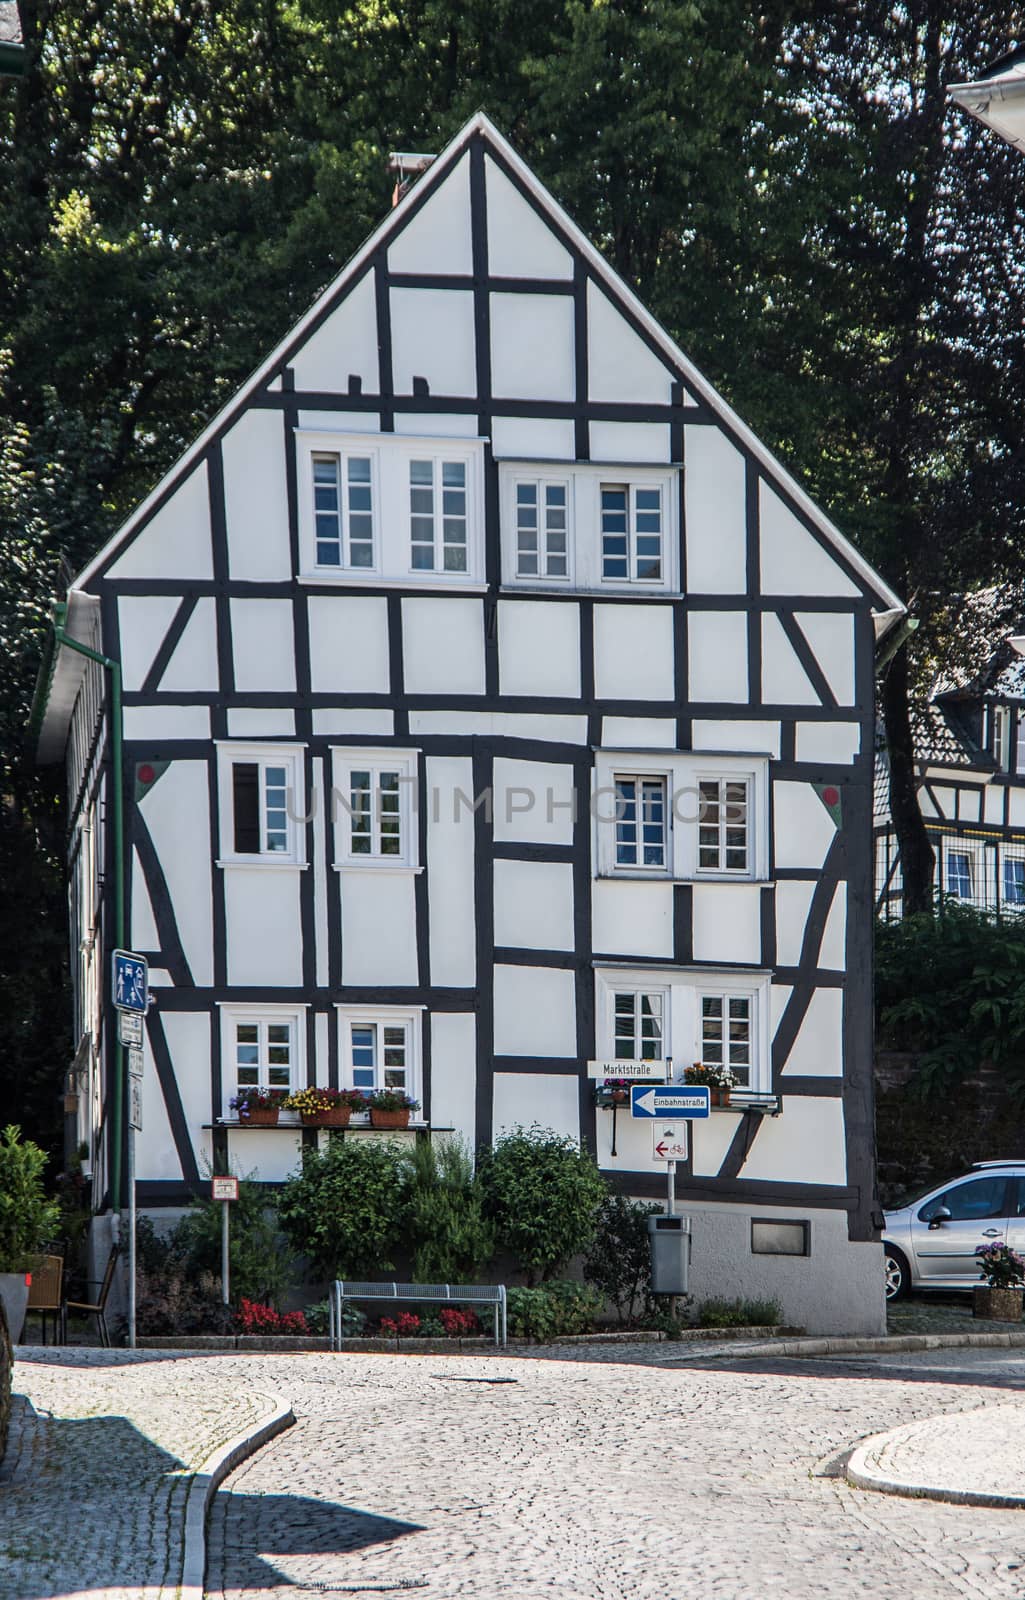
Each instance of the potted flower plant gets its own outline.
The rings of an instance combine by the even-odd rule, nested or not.
[[[630,1080],[625,1078],[605,1078],[601,1084],[595,1086],[595,1103],[600,1108],[608,1108],[612,1106],[628,1104],[630,1097]]]
[[[711,1092],[710,1096],[712,1105],[726,1106],[730,1104],[730,1092],[739,1082],[731,1068],[721,1065],[711,1065],[695,1062],[692,1066],[685,1069],[684,1078],[687,1084],[708,1086]]]
[[[1023,1298],[1025,1291],[1025,1258],[1003,1242],[995,1242],[989,1245],[976,1247],[975,1255],[983,1282],[973,1288],[973,1312],[976,1317],[1002,1321],[1020,1322],[1023,1314]]]
[[[335,1089],[312,1086],[290,1094],[285,1103],[286,1108],[299,1112],[303,1126],[348,1127],[353,1112],[360,1112],[366,1109],[366,1100],[361,1091],[353,1089]]]
[[[59,1224],[59,1204],[46,1198],[42,1177],[47,1158],[43,1150],[30,1141],[21,1142],[19,1127],[10,1124],[0,1136],[0,1298],[3,1302],[12,1343],[19,1342],[23,1326],[32,1272],[42,1253],[45,1242],[56,1234]]]
[[[408,1126],[411,1112],[419,1108],[419,1102],[398,1090],[383,1090],[375,1093],[368,1098],[367,1104],[370,1112],[371,1126],[375,1128],[404,1128]]]
[[[259,1126],[274,1126],[278,1123],[280,1111],[287,1101],[287,1090],[250,1087],[239,1090],[238,1094],[230,1099],[228,1108],[236,1112],[239,1122]]]

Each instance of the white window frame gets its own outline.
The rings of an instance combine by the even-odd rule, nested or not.
[[[499,484],[503,589],[519,592],[526,590],[624,594],[640,597],[680,593],[679,555],[679,467],[658,464],[584,463],[507,457],[499,462]],[[602,556],[601,485],[627,485],[631,504],[638,489],[657,487],[661,495],[662,527],[662,575],[661,579],[604,578]],[[567,484],[568,575],[564,578],[518,573],[517,485],[521,482]]]
[[[1025,851],[1020,847],[1009,847],[1005,845],[1000,852],[1000,880],[999,884],[1000,904],[1002,908],[1011,908],[1025,910],[1025,893],[1021,900],[1009,899],[1006,894],[1007,878],[1006,869],[1009,863],[1015,863],[1025,869]]]
[[[639,875],[665,876],[672,868],[673,850],[670,780],[665,773],[638,773],[616,770],[612,781],[617,791],[629,784],[634,785],[634,794],[631,801],[617,794],[614,828],[615,870],[635,872]],[[649,842],[645,837],[645,829],[656,826],[648,816],[649,796],[647,790],[656,785],[659,791],[656,798],[662,812],[661,839],[661,861],[649,863],[643,859]],[[636,859],[629,861],[621,860],[621,850],[629,843],[622,835],[628,827],[634,830],[633,846]],[[633,804],[634,814],[631,819],[626,812],[626,803]]]
[[[221,1045],[222,1116],[231,1117],[229,1101],[239,1093],[236,1077],[236,1027],[239,1023],[264,1025],[287,1023],[292,1028],[291,1091],[297,1090],[306,1086],[306,1005],[288,1006],[219,1002]],[[280,1087],[267,1084],[266,1062],[260,1060],[260,1087]]]
[[[595,753],[592,800],[593,854],[598,877],[670,880],[684,882],[767,882],[769,869],[769,754],[720,754],[661,750],[631,751],[600,750]],[[669,848],[664,868],[618,864],[616,846],[616,780],[628,776],[665,779],[667,787],[667,820]],[[713,780],[746,781],[748,788],[747,868],[702,868],[699,864],[699,782]]]
[[[304,490],[313,496],[314,562],[316,571],[331,574],[341,573],[376,574],[379,539],[377,508],[377,452],[368,447],[362,450],[356,449],[312,451],[310,455],[310,479]],[[321,540],[317,525],[316,492],[316,465],[325,459],[334,462],[337,468],[336,481],[338,530],[339,562],[321,562],[319,547]],[[355,459],[368,461],[371,529],[370,535],[371,559],[369,563],[355,564],[352,558],[351,509],[347,501],[350,488],[363,486],[350,482],[350,465]],[[362,536],[358,543],[367,543]]]
[[[561,588],[573,587],[575,530],[573,524],[573,486],[568,475],[532,474],[525,471],[514,478],[512,492],[513,538],[515,542],[512,561],[517,585],[539,585]],[[536,530],[538,571],[532,574],[520,571],[520,527],[521,485],[535,489],[537,522]],[[564,490],[565,548],[566,573],[552,573],[547,569],[554,554],[548,548],[549,537],[558,531],[547,527],[548,499],[549,490]]]
[[[999,770],[1005,772],[1010,770],[1010,709],[1005,706],[997,706],[992,709],[992,750],[995,763]]]
[[[422,1036],[424,1007],[407,1007],[370,1004],[366,1006],[336,1004],[339,1046],[339,1065],[340,1083],[343,1088],[361,1087],[364,1092],[375,1092],[354,1083],[352,1032],[354,1027],[372,1025],[378,1028],[402,1026],[406,1033],[406,1094],[422,1103]],[[383,1089],[383,1051],[379,1049],[379,1058],[375,1068],[378,1080],[375,1087]]]
[[[298,428],[295,432],[297,469],[301,583],[329,587],[419,588],[460,589],[482,592],[485,588],[483,439],[462,437]],[[313,459],[324,454],[371,459],[373,568],[321,566],[317,561],[313,482]],[[438,464],[437,478],[440,486],[440,463],[448,460],[466,465],[467,572],[414,569],[412,563],[410,508],[410,461],[428,459]]]
[[[640,589],[662,589],[666,561],[665,492],[660,484],[638,482],[629,478],[611,476],[600,481],[600,543],[601,579],[603,587],[628,585]],[[637,546],[639,538],[645,536],[638,528],[638,517],[649,512],[649,508],[638,507],[638,496],[642,493],[658,493],[659,528],[658,533],[660,574],[656,577],[642,577],[637,570],[640,559]],[[604,522],[606,508],[604,502],[606,492],[621,492],[625,495],[625,528],[621,535],[607,532]],[[606,557],[606,537],[622,537],[626,543],[623,557]],[[606,559],[625,560],[627,568],[626,576],[605,574]]]
[[[218,814],[220,847],[216,865],[220,866],[247,867],[263,871],[278,868],[293,869],[306,866],[306,826],[295,819],[306,814],[304,746],[293,744],[256,743],[232,740],[216,740],[218,773]],[[288,820],[288,849],[282,852],[262,850],[251,853],[238,853],[235,848],[233,768],[236,763],[257,763],[261,770],[261,828],[263,823],[262,810],[263,771],[266,766],[282,766],[286,768],[286,782],[292,798]]]
[[[456,451],[439,453],[426,451],[421,455],[411,455],[408,462],[407,483],[409,499],[409,570],[414,576],[466,578],[469,571],[470,555],[471,495],[470,472],[465,455]],[[447,488],[454,488],[465,497],[462,518],[464,538],[452,544],[462,551],[466,562],[465,569],[449,569],[445,563],[447,542],[444,527],[447,512],[444,499]],[[414,533],[413,521],[427,517],[426,511],[414,509],[413,495],[428,487],[431,493],[431,509],[429,515],[431,527],[430,541]],[[463,485],[445,485],[445,469],[450,466],[463,468]],[[414,482],[412,474],[414,465],[427,465],[430,469],[432,483]],[[432,563],[429,568],[414,564],[415,552],[427,548],[431,550]]]
[[[363,747],[331,746],[332,790],[329,803],[334,834],[334,865],[336,870],[419,872],[419,752],[415,750],[395,750],[388,746]],[[368,853],[354,853],[352,847],[351,773],[359,770],[369,770],[377,779],[382,772],[399,772],[399,792],[400,839],[403,848],[395,855],[382,854],[379,849]],[[373,840],[378,843],[379,815],[377,809],[378,783],[374,781],[375,812],[373,822]]]
[[[949,888],[949,860],[952,855],[964,856],[968,859],[971,882],[971,893],[968,897],[954,896],[964,903],[984,903],[986,879],[982,848],[973,842],[955,835],[943,835],[942,840],[942,883],[939,891],[944,894],[953,893]]]
[[[749,999],[751,1010],[751,1062],[750,1081],[741,1092],[764,1096],[772,1091],[771,1028],[771,972],[763,970],[733,970],[725,968],[706,968],[611,966],[596,969],[596,1016],[598,1059],[614,1060],[614,1008],[616,992],[665,993],[663,1058],[672,1058],[672,1081],[683,1082],[685,1069],[701,1058],[701,996],[710,995]]]
[[[722,987],[710,981],[697,989],[697,1006],[700,1049],[699,1058],[703,1064],[725,1067],[737,1074],[744,1068],[748,1071],[748,1082],[738,1077],[737,1087],[750,1091],[756,1074],[756,1057],[758,1048],[754,998],[748,993]],[[748,1005],[748,1063],[738,1064],[729,1059],[730,1044],[728,1034],[730,1020],[729,1009],[732,1002],[742,1002]],[[720,1043],[722,1058],[719,1062],[706,1061],[706,1047],[704,1033],[704,1006],[706,1001],[718,1001],[722,1006],[721,1026],[722,1032]]]
[[[606,1004],[610,1012],[605,1020],[610,1052],[601,1059],[632,1062],[645,1060],[664,1061],[672,1055],[671,1042],[671,989],[663,982],[639,984],[632,980],[624,983],[613,983],[606,992]],[[640,1020],[637,1003],[644,996],[659,999],[661,1010],[661,1054],[657,1057],[646,1058],[641,1056],[620,1057],[616,1049],[616,998],[625,994],[633,995],[635,1002],[634,1025],[635,1045],[639,1037]]]

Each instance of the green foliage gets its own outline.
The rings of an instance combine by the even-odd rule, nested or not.
[[[45,1153],[31,1141],[22,1141],[20,1127],[8,1125],[0,1135],[0,1272],[18,1272],[30,1270],[44,1243],[56,1234],[60,1215],[58,1202],[47,1199],[43,1182],[43,1172],[47,1159]]]
[[[779,1326],[783,1321],[782,1306],[774,1299],[726,1299],[713,1297],[699,1303],[696,1316],[697,1325],[706,1328]]]
[[[324,1150],[305,1151],[301,1168],[284,1186],[280,1194],[278,1212],[280,1224],[293,1249],[306,1255],[320,1275],[332,1278],[366,1278],[393,1267],[392,1255],[401,1241],[405,1214],[402,1152],[392,1142],[348,1139],[331,1139]]]
[[[408,1154],[405,1171],[407,1217],[413,1256],[413,1282],[460,1283],[476,1281],[494,1253],[494,1226],[485,1215],[483,1190],[468,1149],[458,1139],[441,1143],[418,1139]]]
[[[1025,919],[1013,915],[1000,921],[990,914],[948,901],[939,917],[924,913],[876,926],[876,999],[879,1041],[884,1048],[920,1053],[913,1085],[918,1094],[931,1094],[955,1087],[987,1060],[999,1066],[1007,1089],[1020,1102],[1025,1100]]]
[[[633,1319],[638,1301],[646,1302],[650,1294],[650,1246],[647,1225],[647,1218],[662,1209],[653,1203],[636,1203],[609,1189],[599,1209],[596,1232],[585,1261],[585,1277],[616,1309],[620,1325]]]
[[[507,1290],[507,1316],[508,1330],[513,1336],[532,1339],[541,1342],[588,1332],[603,1308],[601,1298],[587,1285],[575,1282],[555,1280],[534,1288],[512,1287]]]
[[[268,1207],[265,1187],[244,1177],[239,1183],[239,1198],[230,1205],[229,1256],[229,1288],[233,1304],[242,1298],[279,1307],[294,1274],[290,1260],[280,1241],[273,1211]],[[190,1275],[197,1278],[204,1272],[220,1278],[221,1268],[223,1204],[205,1195],[192,1201],[189,1210],[173,1232],[172,1249]]]
[[[481,1151],[480,1168],[487,1213],[494,1221],[497,1244],[511,1254],[531,1286],[550,1277],[573,1256],[587,1249],[594,1235],[598,1211],[607,1189],[593,1157],[569,1137],[535,1126],[528,1130],[518,1128],[498,1140],[493,1149]]]

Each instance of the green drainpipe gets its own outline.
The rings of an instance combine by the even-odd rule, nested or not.
[[[54,612],[53,635],[58,645],[63,645],[95,662],[111,674],[111,770],[114,869],[115,933],[115,948],[125,948],[124,789],[123,754],[122,674],[120,663],[93,650],[69,635],[63,626],[67,613],[67,605],[58,605]],[[122,1205],[122,1133],[125,1092],[124,1047],[115,1040],[112,1129],[111,1195],[113,1211],[120,1212]],[[109,973],[104,972],[101,982],[109,983]]]

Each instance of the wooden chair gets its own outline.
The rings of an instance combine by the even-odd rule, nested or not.
[[[112,1284],[117,1260],[120,1252],[116,1244],[110,1251],[98,1297],[95,1302],[66,1301],[65,1311],[78,1313],[96,1317],[99,1325],[102,1347],[107,1348],[111,1345],[105,1315],[106,1304]]]
[[[26,1328],[31,1314],[36,1313],[40,1316],[42,1343],[47,1344],[47,1317],[53,1315],[55,1331],[55,1343],[66,1343],[66,1322],[63,1292],[64,1258],[59,1254],[45,1254],[42,1259],[40,1265],[32,1270],[25,1320]]]

